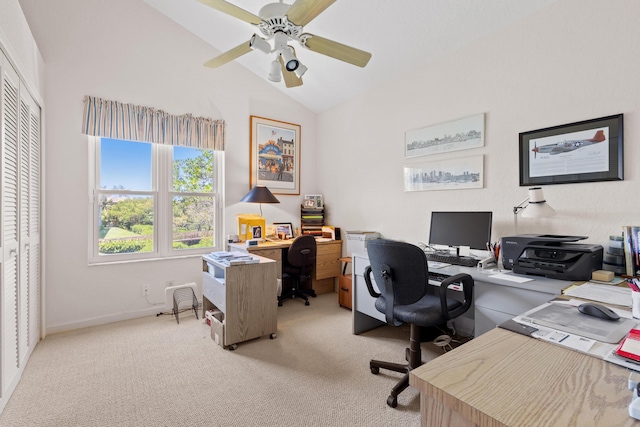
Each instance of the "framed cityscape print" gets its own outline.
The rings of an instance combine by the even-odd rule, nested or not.
[[[455,120],[405,132],[405,158],[438,154],[456,151],[484,147],[484,142],[485,126],[484,113],[462,118]]]
[[[519,144],[520,186],[618,180],[623,180],[623,114],[611,116],[520,133]]]
[[[299,195],[300,167],[300,145],[301,129],[300,125],[254,116],[250,116],[251,139],[250,144],[250,189],[257,185],[265,185],[273,194]]]
[[[404,191],[452,190],[461,189],[472,189],[483,188],[484,179],[483,175],[484,155],[472,156],[472,157],[448,159],[417,164],[408,165],[404,167]]]

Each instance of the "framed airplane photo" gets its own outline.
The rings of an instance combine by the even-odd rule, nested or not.
[[[519,133],[519,150],[520,186],[559,184],[600,181],[623,180],[623,114],[611,116],[526,132]]]

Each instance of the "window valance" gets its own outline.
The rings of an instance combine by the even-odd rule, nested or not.
[[[148,142],[171,145],[180,145],[198,148],[204,148],[222,151],[225,147],[225,125],[224,121],[187,114],[176,116],[154,108],[122,103],[85,95],[84,106],[84,112],[82,133],[89,135],[128,140]]]

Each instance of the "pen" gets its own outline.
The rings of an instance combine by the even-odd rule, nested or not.
[[[558,341],[559,343],[563,341],[569,337],[569,335],[566,335]]]

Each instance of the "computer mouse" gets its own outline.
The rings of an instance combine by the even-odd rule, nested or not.
[[[584,303],[580,305],[579,304],[578,309],[581,313],[592,316],[607,320],[617,320],[621,317],[619,315],[609,308],[601,304],[595,303]]]

